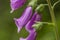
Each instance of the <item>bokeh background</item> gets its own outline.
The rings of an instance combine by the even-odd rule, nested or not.
[[[11,14],[10,11],[11,11],[10,4],[10,0],[0,0],[0,40],[19,40],[19,37],[25,37],[23,38],[27,37],[28,33],[29,32],[25,32],[27,31],[23,28],[19,34],[17,32],[17,28],[14,22],[13,18],[19,18],[22,14],[23,12],[30,0],[27,0],[26,4],[22,7],[15,11]],[[55,40],[55,31],[53,26],[49,25],[43,25],[42,29],[38,31],[37,32],[37,36],[36,40]],[[58,3],[55,7],[54,9],[55,13],[56,21],[58,22],[56,22],[58,29],[59,35],[60,37],[60,3]],[[51,17],[50,16],[48,7],[46,6],[42,12],[39,12],[39,14],[42,14],[42,21],[47,22],[51,22]],[[44,0],[38,0],[38,4],[45,3],[47,2]],[[51,0],[51,2],[52,4],[56,2],[57,1],[59,0]]]

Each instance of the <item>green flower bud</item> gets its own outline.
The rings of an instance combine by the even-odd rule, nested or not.
[[[37,30],[40,30],[43,26],[45,24],[49,25],[53,25],[53,23],[45,22],[35,22],[37,23],[32,26],[33,27]]]
[[[41,23],[38,24],[39,23],[34,24],[33,27],[37,30],[41,29],[41,28],[43,24]]]
[[[37,5],[37,0],[31,0],[28,5],[28,6],[32,6],[34,9]]]

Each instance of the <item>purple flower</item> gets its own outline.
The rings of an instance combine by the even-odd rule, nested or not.
[[[28,37],[26,38],[20,38],[20,40],[35,40],[36,34],[36,29],[33,28],[32,25],[35,24],[35,21],[40,21],[40,17],[41,18],[39,14],[36,13],[38,12],[35,12],[31,19],[26,25],[25,27],[26,29],[29,33]]]
[[[20,40],[35,40],[36,34],[37,33],[33,31],[30,33],[29,34],[27,38],[20,38]]]
[[[33,16],[29,22],[27,23],[25,28],[28,32],[35,31],[35,30],[32,26],[35,22],[36,21],[40,21],[41,18],[39,14],[38,15],[36,11]]]
[[[15,22],[16,26],[17,24],[18,31],[18,33],[27,22],[28,22],[32,15],[32,7],[27,7],[22,16],[19,18],[18,19],[14,18]]]
[[[14,10],[18,9],[18,8],[23,6],[26,1],[27,0],[10,0],[10,4],[12,11],[11,9],[11,14]]]

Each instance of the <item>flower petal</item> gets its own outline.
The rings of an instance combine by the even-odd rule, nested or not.
[[[39,21],[40,19],[40,15],[36,13],[38,12],[35,12],[30,21],[26,24],[25,28],[29,33],[28,37],[26,38],[20,38],[20,40],[35,40],[36,34],[36,29],[33,28],[32,25],[35,24],[35,21]]]
[[[31,26],[36,23],[34,22],[36,21],[40,21],[40,17],[41,18],[39,14],[38,15],[36,11],[33,16],[29,22],[27,23],[25,28],[28,32],[35,31],[35,29]]]
[[[28,22],[32,15],[32,7],[27,7],[22,16],[19,18],[18,19],[14,18],[15,22],[15,23],[17,26],[19,30],[18,32],[19,32],[24,25]],[[21,29],[19,29],[19,28],[20,28]]]
[[[27,38],[20,38],[20,40],[35,40],[36,34],[35,30],[34,32],[33,30],[28,36]]]
[[[27,0],[10,0],[10,5],[12,10],[10,11],[12,12],[20,7],[22,7],[26,1]]]

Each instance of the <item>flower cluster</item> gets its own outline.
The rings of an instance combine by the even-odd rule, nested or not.
[[[31,6],[27,6],[27,7],[20,18],[16,19],[18,18],[14,18],[15,22],[16,25],[18,29],[18,34],[25,25],[26,32],[27,30],[29,33],[29,34],[26,38],[22,38],[21,36],[20,40],[35,40],[36,35],[37,33],[36,34],[36,29],[31,26],[37,22],[35,21],[40,21],[40,17],[41,18],[37,11],[33,12],[35,13],[33,15],[32,7]],[[12,10],[15,10],[22,6],[26,1],[27,0],[11,0],[11,6]]]

